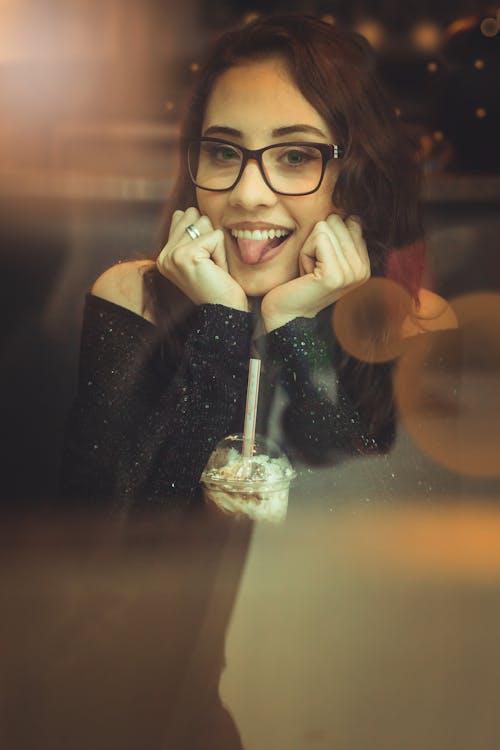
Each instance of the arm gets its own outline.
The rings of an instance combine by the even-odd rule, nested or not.
[[[312,463],[336,462],[345,456],[382,450],[386,449],[393,436],[391,419],[385,421],[385,431],[378,429],[354,407],[338,366],[333,361],[335,357],[333,334],[328,335],[326,326],[321,327],[321,316],[315,319],[296,318],[285,325],[274,330],[265,337],[265,345],[272,362],[277,365],[281,363],[283,384],[290,398],[289,404],[284,414],[284,429],[294,449],[306,460]],[[390,399],[390,372],[376,372],[379,387],[389,386]]]
[[[63,468],[63,493],[84,501],[130,503],[160,502],[172,505],[194,501],[203,465],[217,440],[232,430],[242,408],[241,395],[244,391],[250,332],[250,314],[216,305],[202,305],[196,308],[180,362],[171,362],[166,351],[162,359],[157,328],[142,317],[123,307],[91,295],[87,299],[83,329],[78,394],[68,421]]]
[[[179,319],[178,305],[172,301],[170,318],[176,321],[173,339],[177,355],[167,349],[168,338],[154,341],[159,329],[147,324],[157,322],[143,282],[144,264],[131,263],[115,266],[100,277],[92,289],[93,294],[110,304],[116,317],[121,309],[122,318],[114,322],[100,312],[100,320],[90,313],[84,327],[79,395],[70,421],[65,461],[64,486],[72,494],[91,493],[99,497],[112,497],[127,504],[140,500],[154,502],[191,502],[197,493],[198,480],[208,455],[219,438],[233,430],[240,412],[248,359],[251,318],[245,293],[228,273],[222,231],[213,229],[209,220],[192,207],[174,213],[167,242],[156,262],[156,269],[178,289],[191,311],[191,318]],[[126,353],[121,346],[123,314],[135,314],[136,337],[128,339]],[[194,222],[199,235],[194,241],[185,230]],[[157,353],[161,344],[163,359]]]
[[[283,383],[290,397],[290,404],[284,415],[284,426],[293,445],[308,460],[315,463],[336,460],[342,455],[381,449],[377,441],[382,431],[373,423],[370,405],[359,413],[354,404],[363,389],[350,389],[346,369],[353,364],[340,348],[331,331],[331,307],[338,299],[365,282],[370,276],[370,260],[359,221],[352,217],[344,220],[334,212],[325,220],[317,223],[303,245],[299,258],[299,276],[273,289],[264,297],[261,308],[265,327],[268,332],[267,342],[269,354],[276,364],[283,363]],[[372,385],[379,391],[380,374],[370,367]]]

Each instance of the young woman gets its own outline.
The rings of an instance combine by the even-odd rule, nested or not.
[[[417,302],[422,266],[418,204],[418,171],[414,154],[379,83],[371,51],[364,39],[311,17],[284,16],[261,20],[222,36],[201,71],[184,119],[178,178],[168,204],[165,236],[157,260],[118,264],[98,279],[86,301],[78,396],[69,420],[64,463],[64,492],[88,499],[138,505],[160,503],[174,507],[199,504],[199,479],[206,460],[219,438],[242,429],[249,355],[258,351],[264,363],[260,415],[267,415],[277,387],[285,398],[281,435],[287,451],[311,462],[338,461],[343,455],[388,449],[393,436],[390,366],[362,364],[345,354],[336,341],[331,326],[332,305],[373,276],[392,275]]]

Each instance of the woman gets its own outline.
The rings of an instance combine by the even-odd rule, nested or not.
[[[156,261],[124,263],[113,267],[97,280],[86,302],[79,390],[68,428],[63,484],[68,494],[135,505],[159,503],[177,507],[199,503],[199,477],[210,452],[221,437],[242,429],[248,361],[251,352],[260,351],[266,377],[259,412],[266,415],[277,385],[286,396],[282,430],[287,449],[312,462],[337,461],[344,454],[387,449],[394,434],[389,366],[361,364],[342,352],[331,331],[331,310],[336,301],[372,277],[387,275],[389,253],[391,274],[417,301],[422,266],[418,204],[418,172],[411,144],[407,141],[377,79],[372,53],[364,39],[311,17],[283,16],[258,21],[221,37],[201,71],[184,120],[178,179],[168,204],[165,237]],[[411,262],[399,262],[397,248],[412,246]]]

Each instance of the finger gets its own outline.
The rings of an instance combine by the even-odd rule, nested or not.
[[[316,265],[316,252],[314,246],[315,240],[315,236],[310,236],[304,244],[299,255],[299,271],[301,276],[305,275],[309,273],[313,273]]]
[[[327,223],[339,239],[346,258],[353,271],[356,278],[362,278],[369,274],[370,264],[368,252],[366,244],[364,240],[360,221],[357,217],[351,216],[345,222],[338,216],[333,214],[327,218]]]
[[[214,231],[212,224],[208,216],[203,215],[186,227],[181,234],[177,244],[184,246],[185,245],[193,242],[197,242],[202,236]],[[187,227],[192,227],[198,231],[199,237],[192,238],[190,234],[187,231]]]
[[[214,238],[213,241],[211,257],[214,263],[219,267],[228,273],[228,267],[225,247],[224,234],[222,230],[213,230],[209,236]]]
[[[171,241],[177,226],[184,215],[184,211],[180,210],[176,210],[172,215],[171,220],[170,226],[169,226],[167,243]]]
[[[331,237],[326,232],[321,232],[317,234],[316,247],[316,264],[314,272],[315,277],[322,280],[326,286],[333,289],[338,289],[344,287],[349,281],[351,277],[351,271],[341,251],[337,251]]]
[[[169,242],[176,244],[182,240],[187,226],[196,223],[200,217],[200,213],[196,207],[190,207],[181,214],[176,220],[175,226],[171,225],[171,233],[169,237]],[[190,236],[186,234],[186,238]]]
[[[346,224],[338,214],[332,214],[326,218],[326,223],[336,241],[337,246],[341,249],[343,256],[350,265],[353,264],[353,271],[358,264],[359,254],[354,239],[349,230]]]
[[[355,245],[362,260],[369,265],[370,265],[369,255],[366,243],[363,236],[362,226],[360,221],[357,217],[351,216],[346,221],[346,225],[348,228],[353,239]]]
[[[178,209],[173,212],[171,220],[171,228],[175,227],[179,222],[182,217],[183,217],[185,212],[182,210]]]
[[[316,238],[315,246],[316,250],[316,258],[319,262],[318,250],[321,248],[322,257],[320,261],[333,271],[333,263],[329,262],[334,259],[346,280],[352,275],[352,270],[339,239],[327,221],[320,221],[316,226],[312,235]],[[327,257],[328,252],[331,257]]]
[[[213,261],[219,267],[227,271],[227,264],[224,243],[224,236],[222,230],[214,230],[193,241],[193,245],[190,249],[192,259],[197,263],[205,261]]]
[[[344,222],[338,215],[332,215],[327,218],[327,223],[338,243],[338,247],[349,266],[352,282],[363,281],[369,278],[370,274],[370,262],[367,248],[363,236],[360,222],[353,217],[349,218]]]

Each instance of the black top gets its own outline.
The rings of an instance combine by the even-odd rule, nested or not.
[[[175,363],[160,329],[131,311],[90,294],[86,299],[82,336],[78,391],[67,425],[62,482],[64,496],[92,502],[144,507],[156,503],[178,508],[200,504],[199,478],[209,455],[222,436],[242,431],[253,324],[253,315],[220,305],[205,304],[196,308],[189,320],[181,357]],[[336,373],[331,348],[316,319],[298,318],[257,340],[256,345],[263,361],[259,415],[267,414],[277,385],[281,386],[288,400],[283,419],[284,450],[315,462],[326,458],[334,463],[344,455],[379,449],[375,438],[364,428]]]

